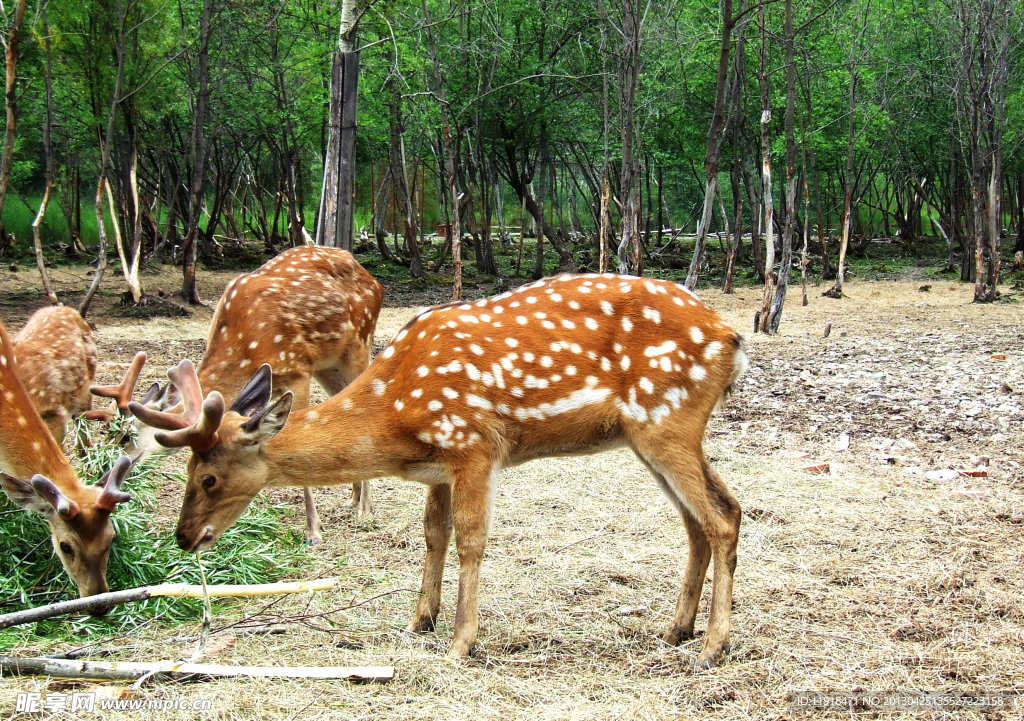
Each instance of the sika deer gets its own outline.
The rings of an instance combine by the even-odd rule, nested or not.
[[[63,306],[50,306],[36,311],[14,339],[13,347],[21,380],[41,418],[59,445],[64,441],[67,422],[72,415],[90,410],[92,403],[89,387],[95,376],[97,365],[97,351],[91,329],[75,309]]]
[[[107,476],[95,485],[86,485],[80,481],[32,403],[28,392],[20,379],[12,344],[4,327],[0,324],[0,469],[0,484],[13,502],[25,509],[41,512],[50,524],[54,549],[65,568],[77,585],[82,597],[107,592],[106,569],[110,548],[115,535],[109,518],[117,504],[131,500],[120,488],[131,465],[128,457],[121,457]]]
[[[285,251],[253,272],[238,277],[227,286],[212,319],[206,351],[197,373],[203,389],[214,390],[233,401],[257,368],[268,363],[272,369],[275,397],[290,392],[296,409],[309,406],[310,384],[313,379],[330,395],[337,394],[356,378],[369,364],[373,335],[383,296],[383,287],[345,250],[313,246],[303,246]],[[320,522],[309,486],[304,488],[307,519],[306,539],[312,543],[320,542]],[[357,505],[361,516],[373,512],[368,483],[353,485],[353,505]],[[166,447],[152,439],[152,430],[141,429],[134,458]],[[130,400],[132,390],[114,387],[96,390],[99,394]],[[150,413],[165,409],[149,408]]]
[[[475,303],[451,304],[423,312],[410,322],[365,372],[343,392],[318,407],[290,414],[291,394],[271,401],[270,372],[262,367],[228,411],[219,393],[211,392],[199,409],[200,387],[194,372],[190,378],[190,418],[179,421],[174,432],[156,434],[162,444],[192,446],[187,487],[177,529],[177,542],[185,551],[210,548],[263,488],[306,484],[333,485],[392,475],[429,485],[424,520],[427,551],[420,600],[409,631],[432,631],[439,611],[443,568],[453,526],[460,563],[459,592],[451,657],[467,656],[476,640],[478,575],[490,526],[496,482],[500,469],[542,457],[591,453],[625,445],[636,453],[682,516],[690,542],[690,555],[673,622],[663,639],[671,645],[691,636],[707,566],[714,557],[713,590],[707,637],[697,662],[710,666],[727,648],[741,508],[703,454],[702,441],[712,411],[725,397],[747,365],[742,338],[680,285],[656,280],[610,275],[561,276]]]

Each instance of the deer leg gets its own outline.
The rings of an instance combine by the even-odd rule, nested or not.
[[[407,629],[411,632],[422,632],[433,631],[440,608],[442,583],[445,562],[452,533],[452,511],[451,488],[448,484],[437,484],[428,489],[424,515],[424,533],[426,544],[426,555],[420,597],[415,614]]]
[[[454,527],[460,566],[458,599],[453,640],[448,655],[451,659],[469,656],[476,640],[479,620],[478,603],[479,574],[489,530],[493,508],[493,492],[498,469],[496,465],[491,468],[479,468],[472,472],[463,471],[456,474],[452,486]]]
[[[710,498],[710,506],[713,510],[705,529],[709,532],[714,560],[712,601],[706,641],[697,661],[698,665],[708,668],[712,666],[722,654],[729,651],[730,625],[734,580],[741,515],[740,505],[730,493],[718,474],[711,467],[707,460],[701,458]]]
[[[728,651],[733,584],[741,514],[740,506],[717,474],[704,458],[703,453],[663,453],[657,454],[637,452],[679,511],[686,526],[690,544],[690,554],[672,625],[662,638],[673,645],[692,637],[695,618],[709,559],[714,559],[711,603],[707,633],[703,648],[697,659],[697,666],[710,668]]]
[[[306,523],[305,538],[309,545],[314,545],[318,544],[322,541],[321,530],[321,523],[319,515],[316,509],[311,487],[305,486],[303,489],[306,518]]]

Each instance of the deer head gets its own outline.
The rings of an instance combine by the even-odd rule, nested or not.
[[[294,398],[289,391],[268,406],[272,393],[271,368],[267,363],[258,369],[226,413],[223,396],[217,391],[211,391],[201,403],[202,393],[197,373],[189,360],[183,360],[167,374],[182,390],[184,410],[180,414],[156,412],[136,403],[131,403],[131,410],[141,421],[158,429],[154,435],[157,442],[168,448],[190,448],[193,452],[189,465],[189,476],[177,537],[179,545],[186,551],[199,550],[212,546],[220,535],[240,517],[252,500],[266,484],[267,468],[259,456],[263,445],[278,433],[286,422]],[[240,449],[247,463],[228,467],[227,476],[218,477],[204,471],[214,447],[218,448],[217,456],[230,449]],[[188,526],[186,509],[196,507],[195,517],[210,520],[195,529]]]

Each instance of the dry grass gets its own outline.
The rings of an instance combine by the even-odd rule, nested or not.
[[[417,637],[402,631],[414,609],[424,551],[421,529],[423,488],[391,478],[374,482],[376,517],[361,523],[347,507],[348,489],[318,490],[326,543],[311,550],[310,576],[341,576],[338,592],[279,601],[263,613],[268,601],[245,601],[215,621],[215,626],[252,616],[251,624],[284,623],[286,635],[243,637],[212,661],[253,665],[396,665],[396,680],[389,685],[363,686],[329,682],[222,680],[198,684],[153,684],[142,695],[213,699],[211,718],[524,718],[544,719],[789,718],[793,693],[936,692],[956,694],[1024,693],[1024,585],[1021,576],[1024,498],[1015,475],[991,480],[991,496],[978,499],[955,498],[924,480],[879,467],[864,453],[847,453],[837,476],[794,472],[792,462],[746,446],[739,453],[733,423],[719,418],[706,448],[745,509],[733,617],[733,648],[727,664],[711,671],[690,670],[703,638],[673,649],[657,640],[670,620],[686,560],[686,532],[641,465],[627,452],[533,463],[503,473],[481,586],[480,654],[465,663],[445,660],[454,612],[458,562],[453,548],[449,556],[439,630]],[[752,340],[754,362],[806,356],[827,319],[853,336],[939,327],[1019,322],[1019,307],[970,305],[968,288],[933,283],[931,294],[917,293],[917,283],[852,283],[849,298],[837,303],[815,296],[807,309],[793,296],[779,337]],[[186,657],[193,646],[170,639],[197,632],[197,626],[132,629],[109,645],[122,660]],[[704,294],[727,319],[746,331],[758,293],[748,289],[731,298]],[[70,685],[29,678],[0,681],[0,709],[13,711],[16,691],[69,689]],[[131,357],[131,332],[100,327],[104,349]],[[385,339],[403,325],[413,309],[392,309],[382,315],[378,336]],[[1020,718],[1020,712],[989,715],[953,710],[907,715],[919,718]],[[888,714],[845,709],[816,715],[834,718],[888,718]],[[25,655],[73,647],[41,640],[19,651]],[[190,322],[177,337],[202,345]],[[743,393],[731,403],[733,421],[743,416]],[[286,492],[297,508],[292,526],[302,526],[297,492]],[[701,604],[698,629],[705,624],[710,582]],[[1008,446],[1021,450],[1021,435],[1016,424]],[[158,338],[152,321],[141,332],[146,339]]]

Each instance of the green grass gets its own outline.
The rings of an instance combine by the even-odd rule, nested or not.
[[[174,484],[183,487],[184,480],[180,475],[156,470],[159,460],[152,458],[132,469],[124,486],[134,499],[111,515],[118,535],[111,551],[107,577],[111,591],[167,583],[201,583],[195,558],[180,551],[174,540],[173,527],[153,522],[156,486]],[[11,612],[76,597],[78,592],[52,550],[49,527],[39,514],[24,512],[7,501],[0,509],[0,567],[0,612]],[[204,554],[203,562],[209,584],[250,584],[274,582],[292,574],[303,564],[302,538],[284,529],[279,520],[285,511],[259,498],[246,513],[225,535],[215,549]],[[58,636],[102,635],[138,625],[158,617],[171,623],[201,616],[201,601],[158,598],[116,607],[106,618],[55,619],[31,625],[0,631],[0,650],[23,643],[33,635]],[[93,483],[121,453],[119,447],[105,442],[90,449],[78,469],[82,479]]]

